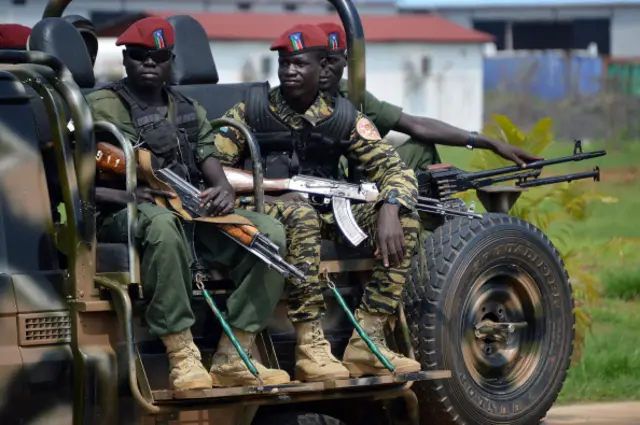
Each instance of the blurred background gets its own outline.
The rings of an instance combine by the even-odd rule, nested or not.
[[[547,175],[588,170],[597,163],[603,175],[600,183],[586,181],[529,190],[510,213],[527,219],[546,232],[560,251],[569,270],[576,297],[577,333],[575,362],[560,398],[561,403],[640,398],[640,164],[640,0],[356,0],[366,35],[367,89],[381,99],[401,106],[410,114],[435,118],[469,130],[480,130],[549,158],[572,154],[572,139],[582,139],[585,150],[608,149],[608,156],[589,163],[575,163],[544,170]],[[276,57],[267,47],[285,28],[298,23],[317,23],[338,18],[326,1],[238,0],[75,0],[65,14],[81,14],[93,20],[101,38],[96,73],[99,80],[106,81],[122,78],[121,49],[114,46],[115,38],[132,22],[145,16],[192,15],[202,24],[209,36],[221,83],[267,80],[276,86]],[[40,19],[46,0],[0,0],[1,21],[32,26]],[[504,165],[491,153],[439,147],[443,161],[473,170]]]

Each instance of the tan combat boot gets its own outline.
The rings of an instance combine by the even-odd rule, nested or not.
[[[295,356],[296,360],[295,371],[295,380],[310,382],[345,379],[349,379],[349,370],[344,367],[332,354],[330,344],[326,339],[324,335],[320,320],[314,320],[294,323],[297,337],[297,342]]]
[[[201,359],[201,355],[197,347],[194,343],[190,329],[187,329],[179,333],[167,335],[161,338],[166,348],[169,360],[170,368],[170,373],[169,377],[173,391],[182,391],[212,388],[212,383],[211,378],[202,364]]]
[[[210,372],[214,387],[254,386],[258,384],[257,380],[247,367],[226,334],[223,334],[214,355]],[[274,369],[268,369],[254,359],[251,359],[257,370],[264,385],[282,385],[290,382],[290,377],[285,371]],[[236,329],[232,329],[238,341],[245,352],[249,353],[254,341],[256,335]]]
[[[419,372],[421,367],[417,361],[405,357],[392,351],[387,347],[383,327],[388,319],[388,315],[373,314],[357,309],[355,315],[361,327],[377,347],[378,349],[395,368],[398,373],[412,373]],[[353,334],[344,353],[343,363],[350,372],[351,377],[356,378],[365,375],[385,375],[391,373],[377,358],[354,328]]]

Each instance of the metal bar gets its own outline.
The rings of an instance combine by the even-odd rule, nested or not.
[[[126,355],[129,377],[129,386],[135,400],[146,412],[153,414],[159,414],[162,410],[160,407],[153,405],[153,400],[148,400],[142,395],[138,386],[135,355],[133,330],[132,319],[132,308],[130,299],[127,290],[116,282],[103,276],[95,276],[95,283],[106,288],[116,295],[112,300],[118,303],[121,310],[121,323],[123,327],[124,339],[126,350]]]
[[[129,141],[119,129],[114,124],[104,121],[98,121],[94,123],[94,129],[106,131],[113,135],[121,146],[125,156],[126,176],[126,191],[128,196],[127,205],[128,250],[129,264],[129,276],[130,284],[141,284],[139,266],[139,255],[135,241],[138,215],[137,202],[135,195],[135,191],[137,186],[137,163],[133,147]],[[141,292],[141,286],[139,286]]]
[[[82,204],[82,221],[79,228],[81,238],[80,242],[90,245],[92,252],[95,245],[95,220],[94,216],[95,208],[95,193],[94,186],[95,180],[96,162],[94,157],[96,148],[93,133],[93,121],[91,112],[79,88],[75,82],[71,73],[68,69],[60,60],[53,56],[39,51],[0,51],[0,63],[15,64],[23,64],[28,63],[46,66],[54,70],[56,77],[49,79],[45,76],[38,76],[42,79],[47,81],[62,97],[69,107],[75,128],[74,133],[76,137],[76,147],[75,152],[76,164],[77,184]]]
[[[599,181],[599,169],[594,171],[584,172],[560,176],[554,176],[546,178],[538,179],[528,182],[516,183],[517,186],[523,188],[528,188],[540,186],[550,184],[565,182],[590,178],[594,178],[595,181]]]
[[[253,172],[254,192],[256,212],[260,213],[264,213],[264,200],[263,177],[262,158],[259,145],[253,134],[245,124],[233,119],[222,117],[211,121],[211,127],[215,130],[225,126],[230,126],[240,131],[249,146],[250,153],[252,158]]]
[[[65,289],[69,300],[77,299],[78,288],[77,284],[83,273],[86,257],[79,254],[81,248],[80,237],[82,223],[79,216],[82,207],[77,188],[77,173],[74,173],[74,166],[72,155],[65,142],[66,136],[63,132],[66,127],[62,120],[62,115],[51,92],[43,83],[40,75],[30,70],[24,69],[18,69],[9,71],[20,78],[23,84],[27,84],[34,89],[43,100],[49,120],[54,141],[54,149],[66,216],[67,221],[66,232],[68,232],[68,246],[63,250],[67,256],[69,276],[65,283]],[[82,421],[84,406],[84,384],[85,354],[79,349],[78,338],[79,331],[77,316],[71,322],[71,347],[74,359],[74,367],[76,375],[74,386],[73,423],[79,425]],[[74,304],[69,303],[72,314],[77,315]]]
[[[218,320],[219,321],[224,332],[234,347],[248,369],[256,378],[256,379],[260,388],[264,385],[258,371],[249,358],[239,343],[227,321],[217,307],[213,299],[206,288],[198,275],[196,278],[196,284],[202,292],[207,303]]]
[[[68,5],[72,0],[50,0],[46,6],[41,19],[52,17],[61,17],[64,11]]]
[[[543,167],[562,163],[575,162],[605,156],[607,152],[604,150],[591,152],[579,153],[575,155],[545,160],[536,161],[526,164],[526,168],[516,165],[499,168],[491,170],[463,173],[458,176],[458,180],[478,179],[476,178],[490,177],[496,175]]]
[[[339,304],[346,314],[354,326],[357,332],[367,345],[368,347],[385,367],[391,372],[395,374],[395,368],[378,349],[361,327],[336,287],[329,279],[327,275],[325,278],[327,284],[333,293]]]
[[[357,10],[351,0],[329,0],[338,13],[347,36],[348,60],[348,75],[349,99],[356,108],[364,113],[364,102],[366,87],[366,70],[365,47],[365,40],[363,26]]]

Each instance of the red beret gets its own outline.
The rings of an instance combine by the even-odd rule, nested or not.
[[[31,28],[18,24],[0,24],[0,49],[15,49],[24,50],[26,49],[27,41],[31,32]]]
[[[170,49],[174,44],[175,36],[173,27],[166,19],[154,17],[149,17],[137,21],[130,26],[116,41],[116,46],[125,45],[133,45],[145,47],[149,49]]]
[[[317,25],[325,34],[328,40],[328,48],[330,52],[335,51],[342,51],[346,50],[347,46],[346,34],[341,25],[330,22],[326,22]]]
[[[315,50],[327,50],[327,44],[326,37],[322,30],[315,25],[305,24],[299,24],[286,31],[269,47],[273,51],[277,50],[282,55],[291,55],[300,54]]]

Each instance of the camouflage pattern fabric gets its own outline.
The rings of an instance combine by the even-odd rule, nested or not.
[[[292,322],[298,322],[318,319],[324,312],[326,307],[322,293],[323,289],[319,281],[319,275],[321,240],[320,216],[309,203],[276,201],[271,203],[265,203],[265,213],[279,221],[284,225],[287,243],[286,261],[305,272],[306,282],[299,282],[294,279],[287,280],[289,290],[288,307],[288,316]],[[250,210],[256,210],[252,204],[243,206]]]
[[[379,202],[388,198],[391,191],[402,206],[412,210],[415,206],[417,195],[417,183],[414,172],[406,166],[391,146],[381,140],[377,131],[363,135],[356,128],[376,128],[369,119],[358,112],[350,137],[350,142],[345,153],[362,167],[368,180],[377,184],[380,191]],[[330,117],[333,112],[333,106],[330,99],[319,96],[304,114],[299,114],[287,105],[279,89],[271,89],[270,94],[270,109],[285,123],[296,130],[315,125],[318,121]],[[216,156],[224,166],[236,167],[247,153],[246,143],[242,135],[235,128],[223,127],[214,131],[215,145],[198,146],[198,157],[203,160],[210,156]],[[246,124],[244,103],[240,102],[225,113],[224,117],[231,118]]]
[[[363,308],[371,312],[392,313],[396,306],[410,266],[410,258],[417,244],[419,221],[415,208],[417,197],[417,182],[414,173],[402,161],[390,145],[382,141],[376,128],[367,117],[358,113],[350,135],[350,142],[345,153],[361,166],[368,180],[377,183],[380,193],[377,203],[357,205],[352,207],[356,220],[368,234],[370,243],[377,241],[377,209],[386,198],[395,197],[401,206],[401,222],[406,238],[406,260],[396,267],[384,268],[381,258],[376,261],[372,280],[365,290]],[[307,275],[316,274],[307,288],[294,288],[289,301],[289,311],[292,320],[306,320],[318,315],[316,306],[325,304],[317,298],[321,293],[317,273],[319,264],[320,232],[327,238],[336,240],[338,234],[332,213],[323,214],[316,233],[313,214],[307,212],[308,204],[277,202],[265,205],[265,212],[281,221],[285,226],[289,251],[288,258],[294,264],[307,263],[311,265]],[[279,89],[272,89],[269,96],[271,110],[286,124],[295,129],[301,129],[316,125],[319,121],[330,117],[333,112],[333,106],[330,99],[319,96],[305,113],[299,114],[287,105]],[[215,146],[198,146],[198,156],[203,159],[209,156],[216,156],[224,166],[237,167],[248,152],[244,138],[236,129],[224,127],[214,132]],[[223,116],[245,123],[245,105],[241,101]],[[303,220],[292,218],[293,210],[285,217],[285,212],[294,205],[305,209],[296,213],[308,217]],[[253,201],[249,196],[238,199],[245,207]],[[303,226],[303,232],[292,228]]]
[[[410,269],[412,255],[417,247],[420,228],[420,218],[417,212],[402,209],[400,213],[400,221],[405,237],[405,244],[404,260],[398,265],[385,268],[380,257],[375,260],[371,279],[366,287],[360,308],[371,313],[386,314],[393,314],[401,297],[402,290]],[[367,204],[356,204],[351,206],[355,220],[368,237],[363,244],[369,246],[372,250],[376,250],[378,210],[372,203]],[[321,214],[322,223],[321,232],[323,239],[334,240],[340,243],[347,243],[335,222],[333,213]]]

